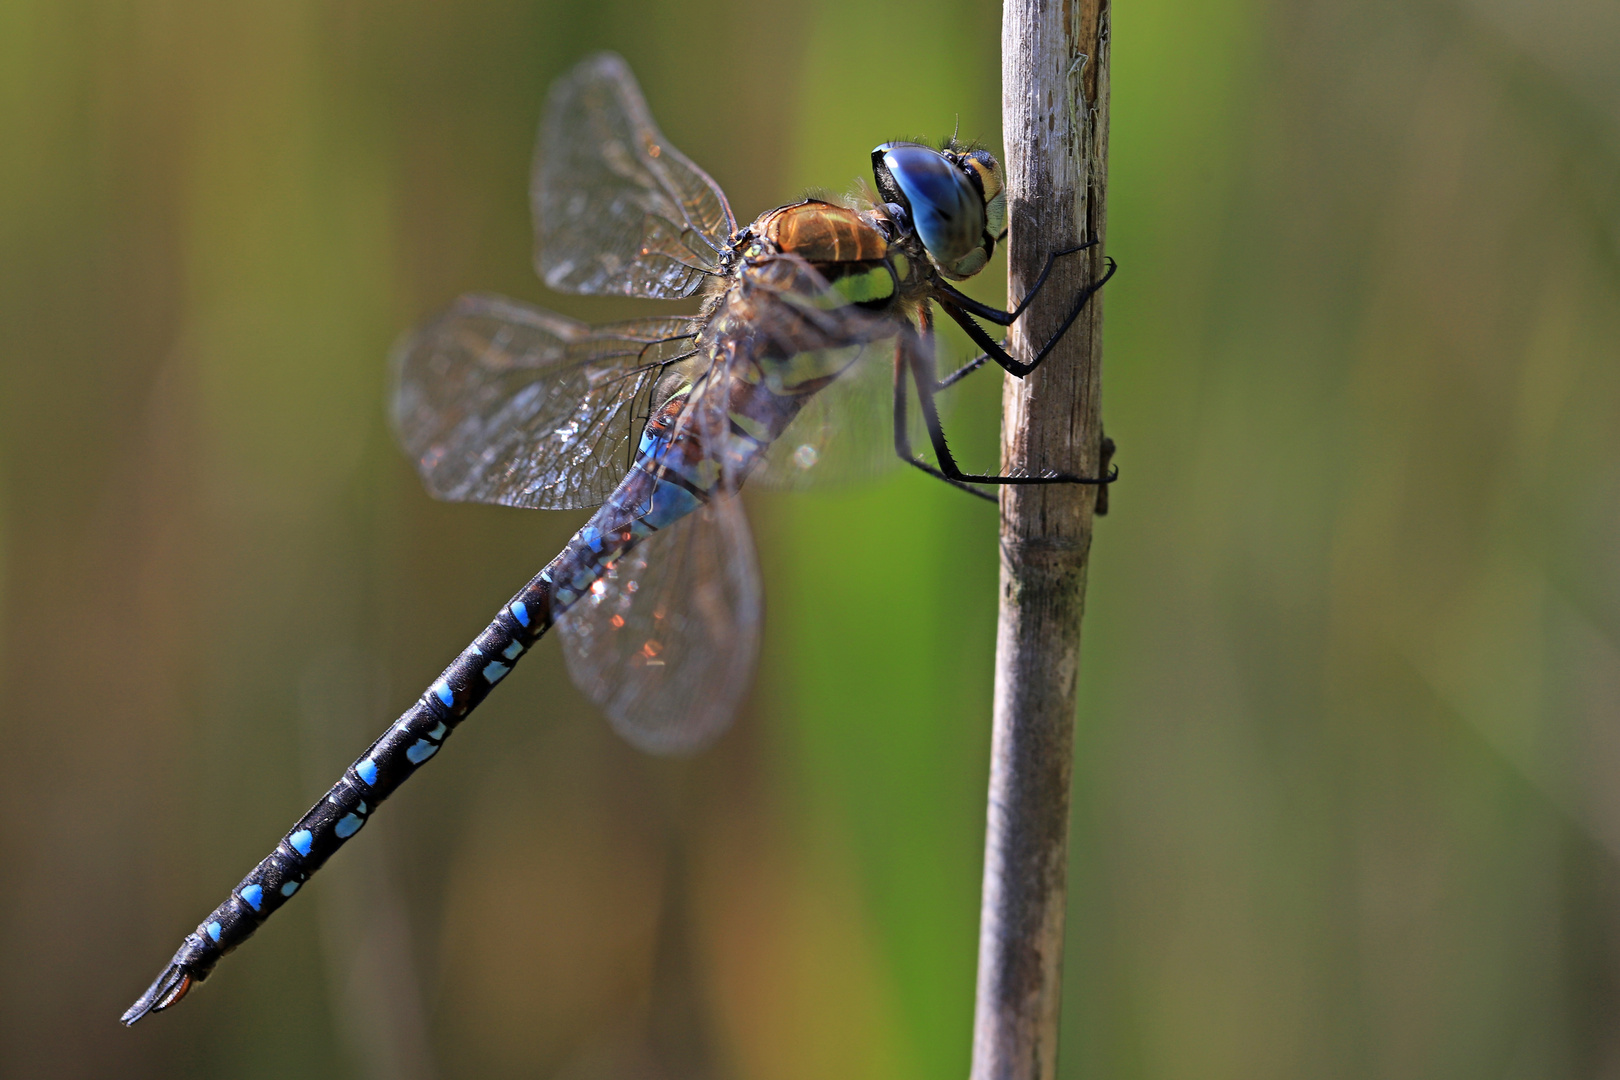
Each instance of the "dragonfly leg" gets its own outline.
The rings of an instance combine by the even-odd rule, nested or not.
[[[970,494],[994,503],[999,501],[997,496],[974,487],[968,483],[951,477],[941,470],[919,459],[907,456],[906,461],[928,475],[933,477]]]
[[[943,390],[953,385],[980,368],[991,359],[990,353],[982,353],[936,383],[934,388],[936,392]]]
[[[1043,288],[1057,259],[1089,249],[1098,243],[1095,239],[1079,245],[1049,253],[1042,271],[1034,284],[1019,304],[1010,311],[1001,310],[974,300],[957,290],[946,281],[938,281],[938,287],[944,298],[955,302],[958,306],[976,316],[1001,326],[1008,326],[1018,318]]]
[[[908,333],[902,335],[897,347],[895,405],[894,417],[896,448],[902,458],[931,475],[986,498],[995,498],[970,486],[976,484],[1021,485],[1068,483],[1106,486],[1118,478],[1118,469],[1108,467],[1114,444],[1105,438],[1100,454],[1103,476],[1087,478],[1055,473],[1038,476],[1004,476],[966,473],[958,465],[947,444],[934,395],[937,384],[930,345],[931,337]],[[938,465],[937,469],[917,459],[912,453],[905,429],[906,415],[904,380],[908,369],[918,391],[919,403]]]
[[[906,384],[909,368],[907,354],[917,350],[907,349],[905,341],[909,334],[902,334],[897,342],[894,373],[893,411],[894,445],[897,454],[902,460],[929,475],[968,493],[993,502],[997,501],[994,495],[947,475],[939,469],[920,459],[911,448],[908,427],[908,411]],[[932,405],[931,393],[925,394],[920,390],[920,394]],[[939,438],[942,444],[943,436],[942,431]],[[937,425],[937,408],[935,414]]]
[[[1011,375],[1022,378],[1034,371],[1063,337],[1093,294],[1100,290],[1113,275],[1118,266],[1110,257],[1104,275],[1085,287],[1076,299],[1069,313],[1055,333],[1046,341],[1031,360],[1025,364],[1014,358],[975,321],[973,316],[978,315],[1005,326],[1020,314],[1028,303],[1029,297],[1013,312],[1002,312],[972,300],[943,282],[939,284],[940,294],[934,298],[947,313],[987,355]]]

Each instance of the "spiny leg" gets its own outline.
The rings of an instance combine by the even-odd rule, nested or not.
[[[1036,369],[1065,335],[1091,296],[1101,289],[1117,270],[1117,264],[1109,257],[1107,269],[1103,276],[1083,289],[1063,322],[1028,363],[1021,362],[1014,358],[973,319],[970,310],[984,307],[941,282],[940,287],[941,293],[934,298],[968,336],[1005,370],[1016,377],[1023,378]]]
[[[953,305],[970,315],[975,315],[1002,326],[1008,326],[1020,316],[1044,285],[1057,258],[1088,249],[1096,244],[1094,240],[1078,246],[1049,254],[1045,265],[1035,284],[1013,311],[1004,311],[982,304],[963,294],[947,283],[941,282],[941,290]],[[977,370],[994,356],[987,350],[935,384],[935,391],[946,389]],[[997,357],[1009,358],[1005,340],[998,342],[991,339],[985,347],[994,349]],[[1110,270],[1095,288],[1100,287],[1113,272],[1113,263],[1110,259]],[[1090,293],[1088,292],[1079,299],[1079,306],[1083,306]],[[969,330],[977,344],[982,341],[980,335]],[[943,307],[946,299],[940,298]]]
[[[980,368],[991,358],[988,353],[981,354],[935,384],[936,393],[953,385]],[[1101,439],[1099,457],[1099,473],[1108,477],[1112,460],[1116,450],[1116,442],[1104,434]],[[1099,486],[1094,512],[1095,516],[1106,516],[1109,510],[1109,485],[1105,483]],[[985,495],[977,489],[967,489],[976,494]],[[949,477],[939,476],[949,482]],[[1117,476],[1117,471],[1112,474]]]
[[[897,338],[894,368],[893,410],[894,444],[897,455],[904,461],[931,476],[968,493],[992,502],[997,502],[996,496],[953,478],[917,457],[910,444],[908,425],[908,408],[906,382],[909,372],[905,342],[912,332],[906,331]],[[926,326],[927,314],[925,308],[924,317]]]
[[[966,474],[957,464],[947,445],[934,396],[936,382],[930,335],[908,332],[901,335],[899,347],[905,354],[904,365],[909,368],[918,391],[919,402],[939,466],[938,472],[909,455],[909,439],[905,440],[905,452],[900,455],[914,465],[960,487],[969,484],[1024,485],[1064,483],[1106,485],[1117,479],[1118,470],[1105,471],[1102,477],[1085,478],[1055,473],[1039,477]],[[901,426],[904,422],[903,387],[897,385],[896,397],[897,449],[902,445]],[[897,384],[904,374],[897,372]]]
[[[936,383],[934,388],[936,392],[948,388],[980,368],[992,357],[987,353],[982,353]]]
[[[977,301],[957,290],[946,281],[938,281],[938,289],[943,295],[974,315],[1001,326],[1011,325],[1027,308],[1044,286],[1057,258],[1087,250],[1097,244],[1098,240],[1092,240],[1071,248],[1050,252],[1042,271],[1029,291],[1016,307],[1008,312]]]

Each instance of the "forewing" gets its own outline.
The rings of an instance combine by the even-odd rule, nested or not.
[[[613,564],[604,578],[559,619],[565,655],[573,681],[604,711],[620,734],[637,747],[655,753],[684,753],[696,750],[728,728],[750,683],[757,654],[761,612],[759,578],[752,541],[740,500],[720,497],[664,530],[652,534]]]
[[[412,334],[395,350],[392,413],[398,438],[415,461],[429,493],[440,499],[553,509],[592,507],[602,502],[628,470],[658,376],[693,348],[686,317],[649,318],[595,327],[510,300],[489,296],[465,296],[441,317]]]
[[[717,184],[658,132],[643,97],[623,58],[604,52],[583,61],[553,86],[542,125],[531,186],[537,240],[536,265],[547,286],[564,292],[679,298],[696,292],[706,275],[718,272],[725,243],[736,227],[729,205]]]

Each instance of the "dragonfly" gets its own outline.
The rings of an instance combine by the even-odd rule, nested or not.
[[[989,361],[1021,378],[1043,361],[1114,267],[1077,294],[1061,327],[1029,361],[1019,362],[977,320],[1010,327],[1045,283],[1055,261],[1091,245],[1051,252],[1029,296],[1009,311],[976,302],[951,285],[982,271],[1007,231],[1001,164],[984,148],[891,141],[871,151],[875,190],[839,203],[814,197],[772,209],[740,229],[718,184],[662,136],[624,59],[607,53],[585,59],[553,86],[544,113],[531,185],[539,276],[554,291],[664,299],[702,296],[697,315],[653,316],[596,327],[506,298],[469,294],[402,342],[392,360],[394,427],[430,494],[441,499],[549,509],[598,508],[558,555],[526,585],[183,942],[156,980],[121,1017],[126,1025],[173,1006],[292,896],[442,744],[549,629],[558,626],[570,675],[630,742],[653,753],[690,753],[728,726],[752,677],[762,605],[753,545],[737,493],[744,482],[791,487],[861,472],[879,457],[902,461],[955,487],[990,498],[984,487],[1011,484],[1107,484],[1118,470],[1100,476],[975,474],[962,470],[946,444],[935,395]],[[932,304],[961,325],[984,353],[942,379],[933,352]],[[908,386],[913,388],[934,461],[913,451]]]

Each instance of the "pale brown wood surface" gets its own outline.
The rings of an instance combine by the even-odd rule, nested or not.
[[[973,1080],[1048,1080],[1055,1076],[1061,986],[1071,768],[1084,591],[1097,487],[1074,485],[1002,487],[1000,544],[1001,578],[991,764],[972,1070]],[[1003,30],[1003,121],[1009,206],[1009,298],[1021,298],[1039,274],[1049,252],[1103,237],[1108,119],[1108,0],[1006,0]],[[1100,380],[1102,293],[1094,296],[1059,347],[1026,379],[1005,378],[1002,461],[1003,473],[1097,475],[1101,458]],[[1061,259],[1045,289],[1012,331],[1009,349],[1027,362],[1060,324],[1078,293],[1105,271],[1102,243],[1082,254]]]

